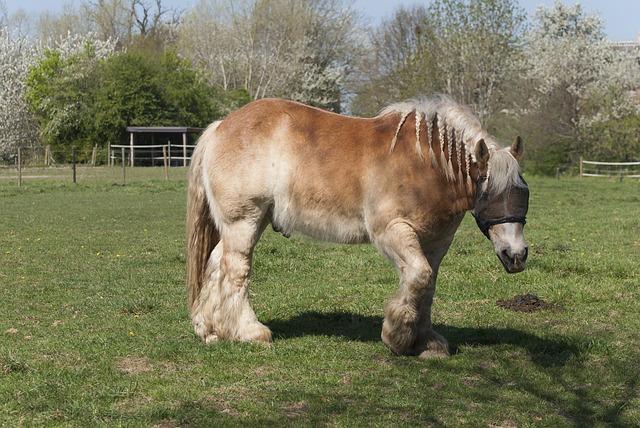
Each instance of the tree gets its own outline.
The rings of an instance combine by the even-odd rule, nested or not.
[[[417,96],[421,93],[430,93],[438,90],[440,84],[430,69],[431,48],[424,44],[433,40],[433,30],[427,10],[424,6],[416,6],[409,8],[400,7],[390,19],[382,22],[378,28],[372,31],[369,40],[368,54],[362,57],[356,72],[356,95],[350,107],[354,113],[365,115],[373,115],[386,105],[396,101]]]
[[[528,77],[537,83],[532,101],[533,106],[544,102],[544,98],[555,94],[566,98],[566,117],[560,117],[575,139],[579,139],[582,119],[582,101],[586,100],[596,85],[607,85],[607,80],[604,74],[607,68],[607,63],[612,60],[613,53],[604,37],[602,21],[595,15],[585,15],[580,5],[566,6],[558,2],[554,7],[549,9],[542,7],[536,12],[534,26],[528,38],[526,54]]]
[[[6,159],[15,154],[16,147],[32,147],[38,145],[38,128],[25,98],[27,74],[30,68],[37,60],[40,53],[40,47],[27,38],[10,35],[6,27],[0,27],[0,157]]]
[[[8,24],[8,11],[6,6],[6,2],[4,0],[0,0],[0,28],[5,28]]]
[[[26,38],[32,34],[33,26],[33,17],[24,10],[20,8],[10,14],[8,14],[5,6],[4,16],[3,20],[5,21],[4,27],[10,36],[18,38]]]
[[[100,83],[97,72],[100,61],[113,54],[115,47],[115,41],[101,41],[90,35],[71,35],[54,43],[52,48],[45,49],[44,56],[28,71],[26,99],[40,126],[40,136],[43,142],[68,154],[72,148],[90,147],[93,142],[91,138],[95,124],[94,118],[95,114],[93,95]]]
[[[151,41],[150,45],[160,51],[175,41],[176,35],[176,29],[182,14],[174,9],[165,7],[162,0],[84,0],[77,7],[72,4],[65,4],[61,12],[53,13],[46,11],[40,14],[37,18],[36,32],[39,39],[43,41],[64,37],[68,34],[85,34],[92,33],[98,40],[116,40],[120,49],[124,48],[142,40],[146,43]]]
[[[339,0],[245,0],[241,1],[219,0],[201,0],[191,12],[187,13],[180,27],[178,44],[180,52],[206,71],[208,80],[224,90],[243,89],[254,99],[270,96],[286,97],[328,108],[339,109],[340,103],[341,84],[348,71],[349,57],[357,44],[354,40],[355,16],[351,10],[343,7]]]
[[[523,121],[534,127],[534,137],[533,154],[540,164],[554,164],[571,161],[571,154],[585,154],[589,152],[604,154],[601,150],[594,147],[593,137],[600,138],[603,134],[602,122],[607,122],[611,125],[634,122],[620,119],[637,113],[627,94],[627,90],[640,86],[638,52],[615,50],[604,36],[603,25],[598,16],[586,14],[580,5],[567,6],[558,2],[551,8],[540,7],[535,15],[533,27],[527,38],[523,71],[532,88]],[[547,153],[556,153],[552,162]]]
[[[37,18],[36,27],[36,34],[38,39],[45,43],[51,40],[57,40],[64,39],[67,35],[72,34],[80,35],[90,33],[91,27],[89,21],[81,11],[69,4],[65,4],[61,12],[57,13],[46,11],[42,12]]]
[[[498,109],[502,108],[500,100],[502,84],[512,77],[516,58],[520,48],[526,16],[513,0],[441,0],[433,2],[429,9],[434,23],[436,48],[434,57],[437,65],[438,75],[443,76],[445,91],[464,103],[472,106],[483,121]]]
[[[200,77],[187,60],[179,58],[175,53],[167,52],[159,56],[138,51],[131,51],[114,56],[101,63],[101,83],[95,95],[96,104],[94,117],[96,133],[94,137],[96,141],[115,142],[124,140],[126,126],[187,126],[204,127],[221,115],[218,102],[225,96],[219,91],[211,87]]]
[[[427,7],[415,7],[411,9],[399,9],[391,20],[382,24],[371,38],[372,56],[367,65],[375,70],[373,80],[365,83],[365,94],[375,93],[379,86],[383,91],[377,96],[387,103],[398,96],[405,97],[417,96],[425,92],[439,91],[449,94],[461,102],[473,106],[483,122],[500,107],[503,88],[514,73],[517,55],[520,51],[525,15],[513,0],[435,0]],[[364,105],[368,102],[360,98],[355,105]]]
[[[27,97],[30,106],[39,120],[41,138],[59,153],[69,155],[72,149],[88,149],[94,145],[103,146],[124,141],[126,126],[189,126],[204,127],[221,115],[223,110],[230,104],[241,105],[249,98],[240,92],[226,93],[209,85],[192,66],[190,62],[169,51],[162,54],[132,48],[125,52],[115,53],[115,44],[75,36],[71,41],[46,51],[43,57],[29,72]]]

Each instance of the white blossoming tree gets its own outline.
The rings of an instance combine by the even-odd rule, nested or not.
[[[76,34],[44,42],[31,40],[25,37],[10,34],[6,28],[0,28],[0,156],[6,160],[15,155],[17,147],[38,147],[43,133],[56,133],[55,127],[64,125],[66,118],[71,118],[70,110],[77,106],[77,100],[71,105],[64,105],[49,97],[40,98],[36,103],[37,109],[48,109],[55,112],[55,120],[50,121],[47,129],[40,129],[40,124],[33,113],[34,104],[29,102],[27,98],[28,89],[27,82],[31,71],[40,64],[44,55],[55,55],[63,61],[83,52],[87,53],[86,60],[74,62],[73,73],[68,74],[69,81],[77,80],[86,77],[89,69],[99,61],[114,52],[115,44],[112,40],[104,41],[97,40],[91,34],[85,35]]]
[[[540,7],[535,15],[533,27],[526,40],[526,63],[523,68],[525,75],[534,85],[530,106],[540,111],[544,110],[557,112],[555,119],[562,127],[568,150],[583,153],[589,128],[595,123],[617,118],[629,112],[632,106],[627,95],[629,89],[638,88],[639,81],[638,53],[628,49],[624,50],[614,49],[604,34],[602,20],[596,15],[586,14],[579,4],[569,7],[558,2],[551,8]]]
[[[536,13],[533,27],[525,41],[525,62],[522,69],[525,77],[532,86],[527,108],[533,123],[539,122],[534,139],[533,151],[539,148],[540,165],[553,165],[576,159],[578,155],[593,154],[604,159],[623,159],[628,157],[634,138],[604,138],[611,133],[606,130],[617,126],[613,122],[638,113],[628,90],[640,87],[638,59],[640,55],[632,49],[615,49],[605,36],[601,19],[596,15],[586,14],[579,4],[568,7],[557,1],[554,6],[549,8],[540,7]],[[626,119],[621,123],[632,123]],[[609,144],[604,140],[613,140]],[[606,144],[611,148],[605,150]]]
[[[48,46],[41,57],[31,68],[27,77],[25,96],[30,109],[34,112],[39,124],[40,136],[43,142],[54,145],[67,151],[86,136],[82,133],[93,120],[92,104],[86,97],[91,93],[90,89],[97,85],[96,72],[100,62],[114,53],[116,44],[113,40],[101,41],[92,34],[69,34],[63,38],[49,41]]]
[[[29,70],[36,62],[40,53],[40,47],[29,40],[21,37],[11,37],[5,27],[0,29],[0,157],[6,160],[15,154],[17,147],[32,147],[38,143],[38,128],[25,100],[26,78]]]

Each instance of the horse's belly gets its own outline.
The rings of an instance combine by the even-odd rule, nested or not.
[[[331,207],[325,207],[327,209],[298,207],[288,201],[279,205],[276,199],[272,217],[272,222],[275,229],[287,235],[297,232],[320,240],[339,243],[364,243],[369,242],[368,234],[362,218],[355,214],[332,212]]]
[[[317,239],[333,242],[342,243],[363,243],[368,242],[368,235],[363,223],[360,219],[337,216],[326,215],[315,213],[302,213],[296,220],[294,230]]]

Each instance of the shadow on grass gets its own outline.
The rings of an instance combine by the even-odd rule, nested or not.
[[[445,337],[449,341],[453,355],[459,353],[461,347],[472,346],[511,345],[521,347],[529,353],[533,362],[544,367],[563,366],[569,359],[580,355],[580,347],[574,338],[557,337],[553,338],[542,338],[527,332],[509,328],[486,328],[460,327],[435,324],[434,329]],[[367,342],[380,340],[380,335],[383,318],[378,316],[368,316],[345,312],[333,312],[329,313],[313,312],[304,312],[292,318],[284,320],[278,319],[265,322],[271,328],[276,338],[287,338],[311,335],[343,337],[347,339]]]
[[[506,351],[497,355],[491,354],[491,362],[499,369],[485,368],[481,364],[472,369],[466,365],[460,369],[462,377],[472,371],[485,382],[482,388],[471,388],[465,392],[477,402],[488,402],[500,399],[496,392],[506,387],[548,403],[549,408],[558,409],[557,413],[568,426],[591,426],[597,423],[603,423],[616,427],[629,426],[629,416],[624,416],[625,409],[638,398],[640,373],[634,364],[626,363],[622,360],[613,366],[586,369],[589,360],[599,350],[590,348],[588,338],[550,334],[544,338],[528,332],[510,328],[488,327],[460,327],[436,324],[433,328],[448,339],[454,353],[462,354],[473,347],[509,346],[519,348],[526,352],[534,367],[527,369],[521,358],[514,362]],[[367,316],[346,312],[321,313],[317,312],[305,312],[289,319],[277,319],[266,322],[276,337],[282,339],[312,335],[339,337],[364,342],[379,341],[383,318],[376,316]],[[623,392],[614,396],[605,394],[608,385],[619,387]],[[603,384],[594,383],[594,375]]]

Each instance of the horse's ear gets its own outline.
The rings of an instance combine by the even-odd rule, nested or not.
[[[522,161],[522,160],[524,156],[524,144],[522,138],[519,136],[517,136],[515,141],[511,146],[509,150],[510,150],[510,152],[513,156],[518,162]]]
[[[480,174],[482,175],[486,174],[488,167],[489,156],[490,156],[489,150],[484,140],[485,139],[481,139],[476,143],[474,151],[477,164]]]

